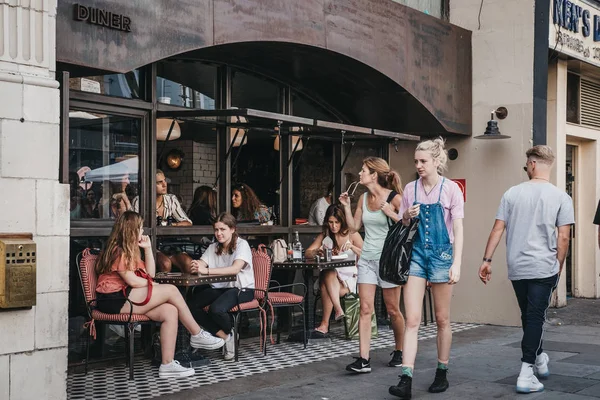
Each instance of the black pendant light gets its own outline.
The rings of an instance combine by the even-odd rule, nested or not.
[[[499,107],[499,108],[491,112],[491,120],[488,121],[486,129],[483,135],[476,136],[475,139],[507,139],[511,137],[511,136],[501,134],[498,127],[498,122],[494,118],[494,113],[498,119],[502,119],[506,118],[508,114],[508,110],[504,107]]]

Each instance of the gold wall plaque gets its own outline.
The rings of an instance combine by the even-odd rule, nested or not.
[[[14,237],[7,235],[0,236],[0,308],[14,308],[31,307],[36,304],[36,245],[34,241],[21,235]]]

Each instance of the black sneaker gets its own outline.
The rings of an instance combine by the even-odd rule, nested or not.
[[[359,373],[367,373],[371,372],[370,359],[368,360],[365,359],[360,357],[355,357],[356,360],[352,363],[347,366],[346,369],[347,371]]]
[[[401,367],[402,365],[402,350],[395,350],[389,354],[393,356],[391,360],[388,364],[389,367]]]
[[[412,378],[407,375],[401,375],[401,378],[397,386],[390,386],[389,390],[389,394],[406,400],[411,399],[412,395]]]
[[[449,388],[449,383],[447,379],[447,369],[440,369],[436,369],[436,373],[434,381],[431,385],[428,390],[431,393],[440,393],[445,391]]]

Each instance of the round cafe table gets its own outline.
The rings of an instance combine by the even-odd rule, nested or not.
[[[204,275],[175,272],[166,273],[164,272],[158,272],[153,279],[160,284],[171,284],[180,288],[185,299],[187,299],[187,294],[191,288],[198,286],[214,283],[236,281],[236,275],[217,276],[211,275]],[[192,349],[190,345],[190,335],[186,328],[179,322],[175,353],[175,359],[185,366],[193,368],[210,364],[210,360]]]

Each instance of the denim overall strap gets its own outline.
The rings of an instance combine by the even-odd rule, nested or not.
[[[417,202],[417,191],[418,187],[417,186],[418,180],[419,179],[415,180],[415,189],[414,187],[415,197],[414,204],[418,203]]]
[[[442,181],[440,189],[440,191],[438,199],[438,203],[442,202],[441,201],[441,198],[443,187],[445,180],[444,176],[443,178],[442,176]]]

